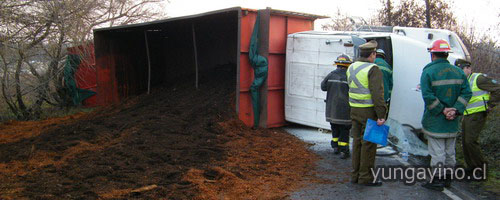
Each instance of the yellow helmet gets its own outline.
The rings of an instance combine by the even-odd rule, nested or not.
[[[349,56],[345,54],[341,54],[340,57],[339,55],[335,61],[335,64],[338,65],[344,66],[347,67],[351,65],[352,64],[352,60]]]

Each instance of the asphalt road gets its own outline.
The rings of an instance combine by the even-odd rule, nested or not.
[[[400,181],[385,181],[381,187],[368,187],[350,183],[351,159],[341,160],[338,155],[334,155],[330,145],[331,135],[318,132],[318,129],[302,126],[295,125],[284,128],[286,131],[296,136],[306,142],[313,144],[310,148],[322,158],[317,164],[316,176],[325,180],[318,183],[314,182],[307,186],[291,194],[289,199],[372,199],[431,199],[435,200],[446,199],[478,199],[467,193],[463,194],[457,191],[456,186],[442,192],[434,191],[421,187],[422,182],[417,182],[412,185],[406,185]],[[377,156],[376,161],[376,166],[390,166],[399,165],[409,165],[397,155],[392,156]],[[377,153],[385,153],[383,149],[379,149]]]

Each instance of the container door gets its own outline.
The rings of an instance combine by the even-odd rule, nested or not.
[[[289,34],[287,42],[285,89],[285,119],[288,121],[310,126],[330,129],[330,126],[325,117],[325,108],[326,92],[321,90],[320,86],[322,81],[329,73],[335,69],[334,62],[339,55],[346,54],[350,56],[354,56],[354,45],[351,35],[320,35],[312,33]]]
[[[421,92],[416,89],[418,84],[420,83],[420,77],[425,66],[432,61],[426,49],[428,45],[423,42],[406,37],[397,35],[391,35],[393,54],[393,87],[389,112],[389,119],[395,120],[401,124],[405,124],[413,127],[417,129],[421,128],[421,121],[424,109],[424,101],[423,103]]]

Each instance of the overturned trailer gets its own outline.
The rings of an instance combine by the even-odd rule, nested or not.
[[[179,76],[192,76],[193,90],[199,85],[198,74],[219,66],[224,66],[234,69],[236,78],[235,88],[236,100],[235,105],[239,118],[249,126],[254,124],[251,100],[249,91],[253,78],[253,71],[249,61],[249,45],[256,18],[260,15],[259,31],[260,35],[259,44],[259,53],[268,59],[268,77],[264,85],[261,89],[261,102],[260,127],[273,127],[285,125],[284,111],[286,38],[288,34],[304,31],[313,30],[314,20],[323,16],[269,9],[253,10],[237,7],[200,14],[168,19],[138,24],[98,29],[94,30],[94,38],[97,75],[97,100],[100,105],[107,105],[116,103],[127,97],[149,92],[153,87],[176,81]]]

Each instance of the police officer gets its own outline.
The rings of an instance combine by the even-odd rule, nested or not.
[[[383,75],[380,69],[373,63],[376,57],[377,42],[373,40],[359,46],[360,52],[360,58],[348,67],[347,73],[349,88],[349,103],[351,107],[352,130],[353,140],[352,165],[353,167],[351,182],[361,184],[368,186],[379,186],[383,183],[374,179],[371,169],[375,167],[375,160],[377,144],[362,140],[367,119],[376,120],[378,125],[382,125],[385,121],[386,109],[386,105],[384,101]]]
[[[431,167],[442,172],[445,172],[442,167],[454,167],[456,162],[455,157],[455,143],[460,121],[458,116],[464,113],[467,104],[472,95],[464,72],[457,67],[450,64],[447,59],[448,55],[451,50],[449,43],[444,40],[435,40],[428,49],[431,55],[432,62],[426,65],[423,70],[421,77],[420,84],[425,106],[424,114],[422,120],[422,132],[426,135],[428,142],[428,150],[431,157]],[[445,174],[430,181],[421,186],[433,190],[442,191],[444,186],[450,186],[452,177]]]
[[[382,72],[383,74],[384,94],[384,100],[388,103],[392,92],[393,84],[393,79],[392,75],[393,73],[392,66],[389,65],[386,61],[386,56],[384,50],[380,49],[377,49],[376,53],[376,58],[374,62],[379,68]]]
[[[335,154],[341,153],[340,159],[345,159],[349,157],[349,132],[351,128],[350,108],[348,100],[348,94],[349,88],[347,82],[346,72],[348,67],[352,62],[352,61],[348,55],[343,54],[338,56],[335,62],[337,68],[326,76],[321,83],[321,88],[323,91],[327,91],[326,106],[325,114],[327,122],[330,122],[332,133],[332,139],[331,144]]]
[[[500,101],[500,86],[496,80],[489,78],[486,74],[478,73],[472,73],[471,62],[461,59],[457,59],[454,64],[462,69],[468,78],[468,82],[472,92],[472,97],[469,101],[464,114],[464,118],[462,122],[462,144],[465,161],[467,165],[467,171],[472,172],[474,168],[482,167],[486,162],[481,152],[478,140],[480,133],[484,126],[487,114],[487,110],[495,106]]]

